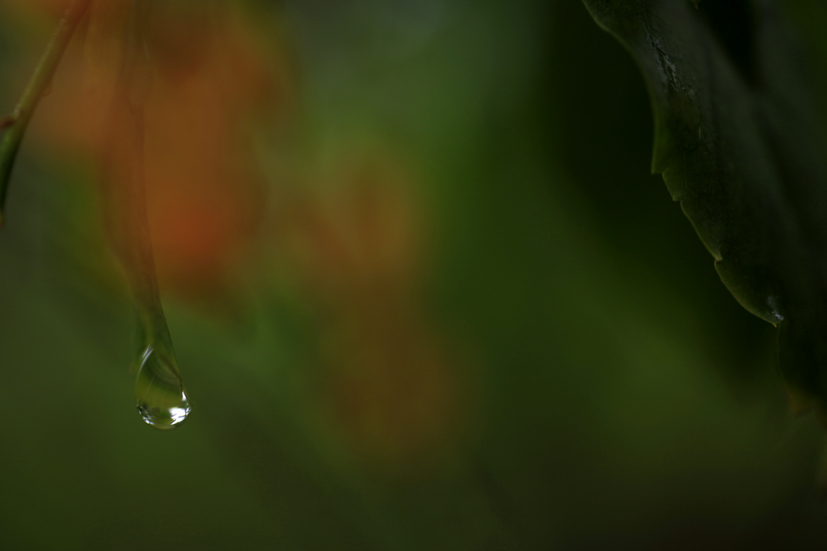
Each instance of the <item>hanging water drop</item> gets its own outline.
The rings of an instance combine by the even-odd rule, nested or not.
[[[189,415],[191,408],[180,377],[173,354],[168,354],[150,345],[144,351],[139,361],[140,365],[136,379],[135,388],[138,411],[145,422],[156,429],[165,430],[174,428],[183,422]]]

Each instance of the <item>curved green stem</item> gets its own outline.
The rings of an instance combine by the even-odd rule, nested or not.
[[[3,119],[7,130],[0,142],[0,227],[4,221],[3,214],[7,189],[13,166],[27,127],[40,100],[48,88],[58,65],[78,25],[89,6],[91,0],[70,0],[59,23],[57,28],[36,68],[34,73],[12,115]]]

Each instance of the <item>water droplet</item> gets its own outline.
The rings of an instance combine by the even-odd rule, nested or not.
[[[769,320],[772,325],[776,326],[785,319],[783,315],[779,312],[778,300],[777,297],[773,295],[769,295],[767,299],[768,313]]]
[[[176,427],[186,419],[191,411],[191,407],[186,394],[175,362],[174,355],[165,353],[149,345],[143,353],[139,361],[140,365],[136,379],[135,388],[138,411],[145,422],[156,429],[167,430]]]

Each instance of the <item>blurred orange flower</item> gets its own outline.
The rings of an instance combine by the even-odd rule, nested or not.
[[[356,155],[340,167],[322,189],[296,197],[281,197],[279,245],[307,302],[316,306],[321,337],[321,372],[315,388],[317,406],[327,430],[348,449],[366,461],[394,473],[407,473],[424,468],[455,442],[468,406],[468,380],[460,384],[457,357],[429,321],[421,286],[426,272],[426,226],[421,205],[415,198],[413,180],[402,164],[384,153],[364,156]]]
[[[324,296],[333,301],[345,300],[349,293],[396,291],[407,293],[417,286],[424,270],[426,231],[413,190],[413,183],[400,162],[382,154],[366,158],[358,156],[340,167],[325,180],[322,192],[281,198],[278,218],[281,245],[290,258],[290,263],[298,272],[299,279],[312,293]]]
[[[285,108],[284,71],[277,68],[260,41],[257,29],[247,15],[229,5],[217,6],[196,2],[171,4],[155,2],[151,15],[145,51],[140,51],[130,86],[130,101],[143,104],[145,181],[149,218],[159,279],[168,290],[189,296],[205,296],[230,284],[250,251],[261,211],[263,188],[250,150],[254,120]],[[57,148],[99,159],[109,154],[123,125],[111,119],[111,96],[122,68],[131,0],[93,1],[87,26],[81,28],[56,77],[55,92],[43,104],[32,134]],[[54,3],[44,0],[43,9],[49,13]]]

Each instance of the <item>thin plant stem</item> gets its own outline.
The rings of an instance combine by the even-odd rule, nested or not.
[[[145,0],[138,0],[133,5],[123,66],[111,108],[108,135],[109,149],[104,158],[103,193],[108,227],[116,254],[124,270],[134,297],[143,336],[141,345],[161,346],[172,356],[172,344],[160,299],[147,210],[144,163],[144,104],[151,82],[151,70],[144,41],[149,14],[149,3]]]
[[[5,127],[6,131],[0,143],[0,227],[4,222],[4,207],[9,182],[14,163],[29,123],[41,98],[48,89],[58,65],[76,29],[87,10],[91,0],[70,0],[47,47],[36,68],[34,73],[12,115],[4,118],[1,127]]]

